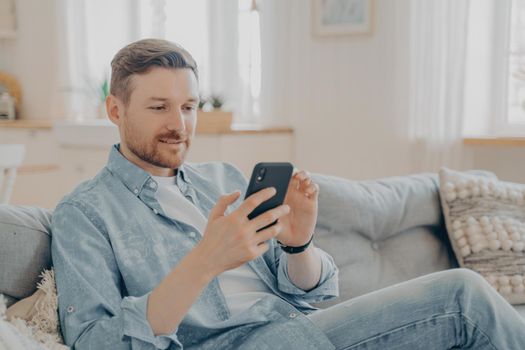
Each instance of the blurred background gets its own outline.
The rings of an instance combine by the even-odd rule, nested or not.
[[[459,169],[487,169],[506,180],[525,183],[525,72],[523,65],[525,50],[525,0],[164,0],[0,0],[0,120],[0,144],[24,144],[25,150],[10,197],[10,203],[52,207],[80,182],[92,177],[105,165],[110,145],[118,141],[117,129],[107,121],[103,104],[109,88],[110,60],[121,47],[140,38],[156,37],[175,41],[190,51],[199,64],[201,93],[205,102],[199,115],[199,129],[188,160],[197,162],[210,160],[231,161],[248,176],[254,164],[260,161],[291,161],[297,168],[358,180],[436,171],[443,166]]]

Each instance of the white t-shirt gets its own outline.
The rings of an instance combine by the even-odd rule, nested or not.
[[[262,281],[248,264],[244,264],[239,267],[224,272],[218,276],[219,284],[222,290],[232,315],[237,314],[247,309],[263,297],[273,293]],[[207,220],[197,207],[188,199],[183,195],[176,183],[176,177],[159,177],[153,176],[153,178],[158,184],[158,189],[156,193],[156,198],[167,216],[195,227],[202,236],[207,224]]]

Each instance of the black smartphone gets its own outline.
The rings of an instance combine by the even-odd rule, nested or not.
[[[253,170],[248,187],[246,192],[245,199],[254,193],[268,187],[274,187],[276,190],[276,194],[268,200],[262,203],[251,212],[248,216],[249,219],[255,218],[265,212],[282,204],[286,195],[293,171],[293,164],[286,162],[265,162],[256,164]],[[257,231],[262,230],[275,224],[276,221],[271,224]]]

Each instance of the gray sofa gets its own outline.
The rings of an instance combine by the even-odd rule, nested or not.
[[[314,179],[320,186],[319,214],[315,240],[316,244],[332,255],[340,269],[340,299],[317,304],[323,307],[387,286],[425,274],[457,266],[445,230],[439,199],[437,177],[431,173],[371,181],[353,181],[322,175],[313,175]],[[0,206],[0,292],[6,296],[9,304],[34,293],[40,270],[51,266],[50,251],[50,229],[51,211],[32,207]],[[525,306],[517,306],[518,311],[525,316]]]

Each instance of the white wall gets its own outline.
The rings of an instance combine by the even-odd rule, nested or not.
[[[273,60],[278,68],[280,82],[276,100],[278,104],[277,113],[288,118],[296,132],[295,158],[297,166],[313,171],[334,174],[359,179],[404,174],[411,171],[411,155],[407,137],[408,91],[408,1],[376,1],[374,34],[363,36],[330,37],[318,38],[311,35],[311,11],[310,2],[294,0],[274,3],[271,9],[261,9],[279,16],[275,37],[281,40],[272,54],[278,56]]]
[[[288,118],[296,132],[294,153],[296,166],[317,172],[328,173],[355,179],[366,179],[437,170],[421,168],[419,144],[409,142],[408,131],[409,75],[409,0],[375,0],[375,31],[371,36],[353,37],[317,38],[312,36],[310,21],[312,8],[300,0],[263,2],[263,9],[278,17],[271,36],[280,40],[268,54],[276,56],[270,60],[278,72],[277,78],[282,83],[272,97],[277,104],[277,114]],[[465,164],[472,164],[472,168],[492,170],[502,179],[525,183],[525,147],[487,146],[466,146]],[[272,46],[268,38],[265,45]]]
[[[368,179],[428,170],[416,167],[417,147],[408,141],[408,52],[409,0],[375,0],[375,19],[374,32],[369,36],[315,38],[311,32],[311,2],[303,0],[266,0],[261,3],[262,18],[273,16],[271,25],[263,21],[267,35],[263,38],[264,63],[273,66],[277,73],[274,77],[263,76],[263,80],[274,79],[276,88],[264,95],[264,103],[273,103],[273,119],[283,124],[290,124],[295,128],[294,161],[297,166],[315,172],[327,173],[357,179]],[[23,119],[50,119],[59,116],[59,67],[56,5],[58,1],[18,0],[19,35],[17,39],[0,41],[0,68],[13,73],[21,80],[23,92]],[[523,159],[525,148],[483,147],[471,147],[475,167],[491,169],[504,179],[525,182],[525,171]]]

